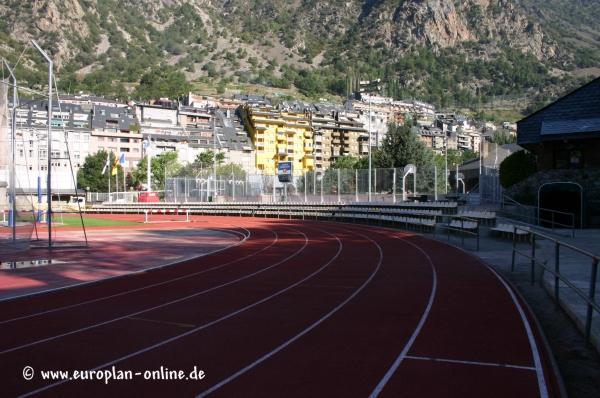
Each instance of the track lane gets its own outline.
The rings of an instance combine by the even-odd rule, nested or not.
[[[107,325],[135,316],[139,316],[158,309],[174,305],[196,297],[247,279],[266,271],[290,258],[303,250],[306,244],[306,236],[303,245],[300,249],[292,247],[287,250],[279,250],[276,256],[272,256],[271,261],[276,261],[274,265],[260,266],[252,262],[245,264],[238,261],[229,262],[217,267],[208,269],[208,271],[219,269],[220,273],[213,273],[206,277],[205,272],[193,273],[170,281],[178,283],[171,285],[172,289],[161,291],[163,283],[150,286],[154,288],[158,285],[159,289],[136,289],[134,293],[144,290],[144,292],[136,295],[128,295],[125,303],[122,296],[114,297],[107,301],[70,310],[64,317],[54,318],[54,314],[45,314],[34,319],[26,319],[20,322],[16,327],[23,329],[23,323],[28,333],[13,335],[2,343],[9,348],[3,348],[0,355],[5,354]],[[45,320],[52,320],[50,324],[46,323],[46,328],[42,330],[27,328],[27,326],[33,326]],[[282,234],[281,240],[277,233],[275,242],[283,243],[296,240]],[[229,265],[237,262],[236,268],[222,269],[222,265]],[[260,249],[259,253],[268,253]],[[15,344],[13,340],[22,342]]]
[[[235,311],[248,302],[248,294],[261,298],[265,292],[251,287],[257,281],[244,281],[250,287],[244,295],[238,285],[234,288],[236,295],[231,295],[232,291],[219,290],[203,296],[188,301],[185,306],[179,305],[153,311],[148,317],[152,322],[144,322],[144,319],[127,319],[121,320],[111,325],[102,326],[90,332],[85,332],[80,335],[68,336],[60,345],[60,352],[57,352],[57,345],[51,342],[17,351],[6,356],[11,362],[21,364],[26,360],[32,363],[32,358],[39,364],[43,363],[52,366],[57,367],[66,360],[63,352],[70,353],[82,347],[82,342],[87,342],[85,358],[77,358],[78,365],[74,368],[89,369],[108,358],[113,358],[118,355],[123,355],[132,350],[136,350],[171,337],[181,332],[181,322],[173,323],[160,319],[161,315],[167,316],[174,311],[184,307],[193,316],[198,323],[207,322],[206,328],[215,322],[210,319],[221,316],[223,311],[210,310],[210,303],[229,301],[227,311]],[[300,250],[296,250],[296,255],[288,257],[285,265],[289,270],[274,269],[269,272],[278,272],[283,275],[290,272],[289,268],[300,261],[297,254]],[[135,340],[116,341],[122,334],[124,329],[135,336],[140,336]],[[267,287],[271,290],[282,284],[282,278],[277,278],[277,285],[269,283]],[[324,252],[331,251],[331,247],[326,244]],[[10,387],[18,388],[20,383],[16,379],[16,385]],[[268,272],[258,277],[269,277]],[[295,263],[289,260],[295,256]],[[201,312],[197,308],[208,309]],[[261,260],[270,261],[269,257]],[[297,267],[299,271],[304,272],[301,268]],[[72,358],[69,363],[75,362]],[[318,251],[323,255],[323,250]]]
[[[343,230],[362,235],[367,234],[366,240],[373,239],[382,250],[383,256],[380,268],[368,285],[358,294],[316,328],[271,357],[243,373],[235,372],[227,378],[225,383],[217,389],[199,389],[196,393],[227,397],[242,394],[246,396],[276,396],[283,390],[289,397],[328,396],[366,397],[396,354],[389,347],[396,341],[407,341],[427,304],[432,278],[430,267],[419,252],[389,236],[374,234],[372,230],[354,226],[342,226],[332,223],[327,229]],[[341,288],[345,285],[345,275],[338,275],[326,281],[326,286]],[[398,266],[398,257],[403,259],[403,267]]]
[[[500,328],[511,330],[506,339],[517,342],[512,350],[519,351],[513,362],[498,363],[511,366],[494,366],[493,360],[506,353],[488,345],[493,343],[508,344],[500,336],[488,343],[485,334],[488,314],[480,313],[480,305],[506,307],[507,297],[491,300],[502,286],[492,273],[481,272],[482,265],[465,260],[459,249],[433,246],[427,239],[384,229],[331,223],[293,222],[285,220],[271,223],[290,226],[302,225],[353,234],[358,232],[369,235],[381,245],[385,258],[379,271],[365,288],[329,318],[298,338],[294,338],[355,291],[361,278],[364,282],[368,264],[359,264],[362,259],[374,257],[361,242],[352,242],[353,252],[343,252],[345,262],[354,262],[357,275],[345,272],[319,275],[277,296],[207,327],[117,362],[120,367],[147,370],[164,364],[170,368],[187,370],[195,365],[208,371],[206,381],[184,382],[155,382],[127,381],[106,386],[93,382],[67,383],[46,391],[41,395],[71,395],[85,392],[92,396],[130,394],[146,390],[165,395],[177,390],[182,396],[193,395],[230,376],[249,364],[257,364],[215,391],[215,395],[273,396],[286,391],[286,396],[367,396],[398,355],[398,347],[405,347],[426,309],[432,281],[424,256],[408,248],[404,238],[427,251],[440,271],[439,291],[428,317],[411,348],[382,390],[381,396],[539,396],[533,361],[525,359],[532,354],[523,343],[523,332],[511,326],[516,316],[508,318],[501,314]],[[168,326],[181,330],[198,328],[186,322],[195,320],[197,315],[179,306],[173,311],[160,313],[146,319],[132,319],[133,323],[143,323],[155,333],[153,323],[164,322],[158,329]],[[247,297],[264,292],[291,280],[288,271],[301,267],[296,261],[283,273],[262,279],[256,287],[250,284],[235,292]],[[206,308],[201,301],[195,303],[198,312],[210,311],[212,317],[223,313],[216,295]],[[494,287],[473,290],[467,296],[467,287],[482,279]],[[460,336],[460,322],[472,325],[478,321],[475,328]],[[542,364],[551,378],[545,358],[547,354],[541,349]],[[470,359],[444,358],[452,353],[461,354]],[[259,360],[282,345],[286,346],[263,361]],[[424,346],[448,351],[418,351]],[[447,338],[454,339],[454,348],[443,342]],[[485,347],[477,364],[477,349]],[[113,345],[108,343],[100,349],[113,350]],[[486,328],[496,328],[498,323],[490,323]],[[551,387],[549,396],[555,396],[555,390]],[[462,303],[462,310],[452,307]],[[327,271],[335,270],[334,264]]]

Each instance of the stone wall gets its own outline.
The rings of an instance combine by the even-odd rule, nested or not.
[[[586,169],[582,170],[547,170],[538,172],[524,180],[506,189],[505,194],[514,199],[522,203],[536,206],[537,202],[538,189],[543,184],[553,182],[570,182],[577,183],[582,186],[584,193],[584,212],[585,218],[589,227],[600,227],[600,169]]]

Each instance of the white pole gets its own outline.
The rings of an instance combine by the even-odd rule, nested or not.
[[[458,195],[459,191],[459,187],[458,170],[458,163],[456,166],[456,192]]]
[[[116,197],[118,201],[119,198],[118,192],[119,188],[118,175],[118,170],[117,170],[115,175],[116,179]],[[112,175],[112,171],[111,169],[111,173]]]
[[[235,178],[233,162],[232,164],[232,199],[235,203]]]
[[[406,202],[407,198],[406,191],[406,178],[407,174],[403,173],[402,182],[402,192],[403,202]]]
[[[323,191],[323,174],[321,174],[320,187],[320,202],[322,203],[324,202]]]
[[[307,203],[307,178],[308,172],[305,172],[304,179],[304,202]]]
[[[109,156],[109,168],[107,169],[108,179],[108,201],[111,202],[112,202],[111,191],[111,175],[112,171],[110,165],[110,154]]]
[[[338,203],[341,203],[341,182],[340,169],[338,169],[337,178],[337,187],[338,199]]]
[[[371,155],[371,100],[369,97],[368,110],[368,114],[369,112],[368,119],[368,155],[368,167],[369,171],[368,182],[369,187],[368,190],[368,201],[371,202],[372,198],[371,191],[372,187],[371,182],[372,162]]]
[[[358,194],[359,190],[358,185],[358,170],[355,170],[355,202],[358,202],[359,200]]]
[[[148,138],[146,149],[147,167],[147,192],[151,192],[151,143],[151,139],[149,135]]]
[[[413,173],[413,196],[416,196],[417,194],[417,171],[416,166]]]
[[[393,171],[393,203],[396,203],[396,168],[394,168]]]
[[[52,102],[52,92],[53,70],[53,62],[50,58],[33,39],[32,42],[33,46],[38,50],[48,63],[48,107],[47,118],[48,116],[47,124],[48,131],[47,140],[47,214],[48,236],[49,246],[52,247],[52,200],[51,177],[51,169],[52,165],[51,161],[52,147]]]
[[[438,200],[437,183],[437,166],[434,165],[434,200],[436,201]]]
[[[445,193],[447,196],[448,192],[448,141],[447,134],[446,132],[445,139],[445,179],[444,177],[445,183]]]
[[[275,200],[276,192],[275,184],[276,180],[276,176],[274,174],[273,178],[273,182],[272,195],[272,201],[274,204]]]
[[[213,115],[213,165],[214,187],[215,187],[214,194],[215,198],[218,194],[217,190],[216,173],[216,142],[217,138],[216,123],[215,119],[216,117],[216,112],[214,112]]]
[[[14,244],[16,241],[16,218],[17,214],[16,201],[16,138],[16,120],[17,98],[17,81],[15,76],[7,61],[4,58],[3,61],[7,68],[10,75],[11,75],[13,83],[13,101],[11,121],[11,140],[12,162],[12,166],[10,170],[10,201],[11,205],[9,221],[11,222],[12,234],[12,240]]]

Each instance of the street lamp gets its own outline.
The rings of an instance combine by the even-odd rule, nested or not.
[[[52,121],[52,90],[53,68],[53,61],[41,47],[37,43],[35,40],[31,40],[32,44],[48,62],[48,110],[47,114],[48,118],[47,125],[48,129],[47,144],[47,215],[48,235],[49,247],[52,247],[52,202],[51,179],[51,169],[52,165],[51,161],[52,147],[51,127]]]

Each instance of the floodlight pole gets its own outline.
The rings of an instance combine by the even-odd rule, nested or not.
[[[47,155],[47,218],[49,247],[52,247],[52,201],[51,178],[51,173],[52,139],[51,135],[52,131],[52,92],[53,70],[53,61],[41,47],[37,43],[34,39],[30,42],[46,60],[48,63],[48,110],[47,114],[48,118]]]
[[[12,78],[13,84],[13,102],[11,122],[11,138],[12,164],[10,176],[10,184],[11,188],[10,192],[11,202],[11,216],[9,219],[12,229],[12,238],[13,244],[16,243],[16,189],[15,185],[16,181],[16,153],[16,120],[17,98],[17,81],[15,76],[7,61],[3,58],[4,65],[7,67],[8,71]]]

